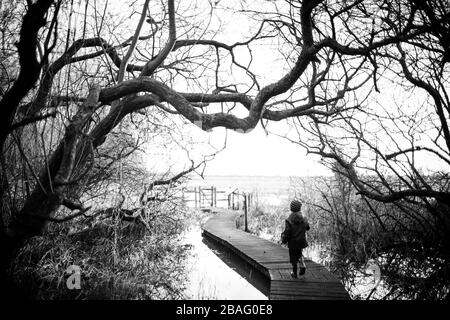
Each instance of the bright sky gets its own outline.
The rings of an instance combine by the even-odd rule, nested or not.
[[[269,134],[268,136],[259,124],[253,131],[244,134],[228,130],[227,143],[227,147],[214,158],[208,165],[204,173],[212,175],[258,175],[271,176],[275,175],[282,176],[299,176],[328,175],[332,173],[318,162],[318,158],[313,156],[306,156],[305,150],[299,146],[285,139]],[[214,129],[214,136],[219,138],[224,136],[224,129]]]
[[[210,132],[205,132],[193,124],[177,125],[183,129],[183,140],[180,144],[183,148],[176,146],[166,146],[153,149],[155,144],[149,147],[146,154],[149,171],[166,172],[168,167],[174,172],[182,171],[190,167],[190,158],[198,163],[202,160],[202,156],[211,154],[220,149],[214,159],[208,162],[204,174],[209,175],[249,175],[272,176],[306,176],[331,175],[331,171],[319,163],[319,157],[312,155],[306,155],[306,151],[299,146],[285,139],[272,134],[267,135],[259,123],[253,131],[246,133],[240,133],[222,128],[215,128]],[[269,129],[284,125],[282,122],[270,125]],[[226,149],[223,148],[226,137]],[[189,157],[184,149],[189,150]]]

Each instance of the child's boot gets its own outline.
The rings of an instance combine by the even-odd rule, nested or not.
[[[302,256],[301,264],[300,268],[299,275],[304,275],[306,271],[306,266],[304,262],[303,258]]]
[[[293,264],[293,271],[291,273],[291,277],[293,278],[297,278],[297,264]]]

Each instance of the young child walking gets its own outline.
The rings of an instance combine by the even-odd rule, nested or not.
[[[285,229],[281,235],[281,239],[283,244],[288,244],[290,261],[292,265],[293,269],[291,275],[293,278],[297,278],[297,263],[301,258],[300,269],[299,275],[304,275],[306,271],[306,267],[303,259],[302,250],[308,246],[306,239],[306,231],[310,229],[309,224],[305,217],[302,216],[301,211],[302,203],[297,200],[293,200],[290,205],[291,214],[285,221]]]

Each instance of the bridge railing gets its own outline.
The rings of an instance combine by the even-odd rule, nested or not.
[[[244,230],[249,233],[248,224],[248,213],[252,205],[254,200],[253,193],[249,193],[241,191],[237,189],[236,189],[228,195],[228,209],[233,210],[239,210],[242,208],[244,212]]]
[[[226,203],[229,210],[244,210],[245,229],[248,233],[248,213],[254,202],[254,194],[250,192],[246,192],[242,191],[237,188],[230,192],[229,190],[219,190],[214,186],[206,187],[199,186],[191,188],[182,188],[182,197],[184,202],[188,204],[193,204],[193,207],[203,209],[214,207],[218,207],[218,204],[222,204]]]
[[[228,198],[227,199],[227,194],[225,190],[217,190],[216,186],[205,187],[197,186],[199,187],[187,188],[182,188],[182,197],[184,202],[189,204],[193,202],[193,207],[198,208],[213,207],[217,207],[219,202],[226,202]]]

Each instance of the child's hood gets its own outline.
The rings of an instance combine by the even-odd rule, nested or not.
[[[300,212],[291,212],[290,216],[287,218],[293,223],[298,224],[303,222],[303,218]]]

